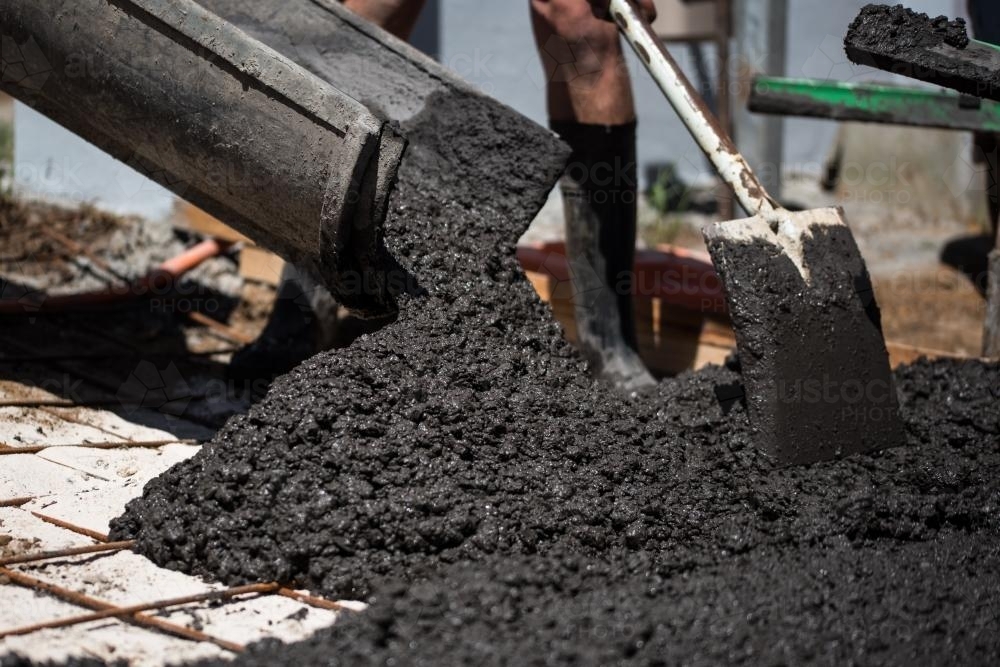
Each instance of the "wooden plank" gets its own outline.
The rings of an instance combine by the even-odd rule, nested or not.
[[[905,364],[910,364],[923,357],[931,359],[946,358],[960,359],[968,357],[945,351],[923,348],[897,342],[887,341],[886,345],[890,360],[890,364],[892,368]]]
[[[640,299],[635,300],[636,321],[641,355],[649,368],[656,374],[671,375],[712,364],[721,365],[736,346],[735,335],[726,317],[673,306],[661,299]],[[528,271],[526,275],[540,297],[550,305],[568,340],[576,342],[576,329],[573,306],[569,290],[553,289],[554,281],[547,275]],[[920,358],[964,358],[952,353],[887,341],[891,367],[912,363]]]
[[[232,242],[244,244],[240,251],[240,275],[245,279],[275,286],[279,284],[284,262],[278,255],[256,245],[247,237],[192,204],[178,200],[172,224],[199,234]]]
[[[245,279],[275,286],[279,285],[284,265],[284,260],[275,254],[256,246],[245,246],[240,251],[240,275]]]
[[[233,242],[252,243],[250,239],[189,202],[177,200],[173,222],[175,226],[185,228],[203,235]]]
[[[640,298],[635,300],[636,321],[640,352],[644,361],[653,372],[662,375],[673,375],[689,369],[697,369],[709,364],[722,364],[735,347],[734,335],[724,316],[712,315],[672,306],[661,298],[647,299]],[[526,275],[540,297],[550,305],[568,340],[576,342],[576,326],[570,290],[561,288],[564,282],[556,290],[554,279],[544,274],[527,271]]]

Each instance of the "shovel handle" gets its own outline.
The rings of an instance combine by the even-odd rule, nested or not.
[[[695,90],[648,23],[631,0],[610,0],[609,9],[622,34],[630,44],[672,106],[721,177],[730,187],[745,210],[751,214],[770,218],[781,208],[768,194],[715,116],[708,109],[703,99]]]

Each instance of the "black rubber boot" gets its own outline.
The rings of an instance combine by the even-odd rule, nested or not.
[[[574,288],[578,346],[595,374],[628,391],[636,390],[656,384],[639,356],[631,294],[636,235],[636,197],[635,123],[617,126],[590,125],[552,120],[551,127],[573,150],[570,164],[560,183],[565,209],[567,256]]]

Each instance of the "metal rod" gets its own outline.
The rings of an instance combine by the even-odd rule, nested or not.
[[[41,591],[77,605],[98,611],[113,611],[116,617],[122,608],[107,602],[49,583],[10,569],[0,567],[0,576],[4,576],[13,583],[35,590]],[[245,651],[245,646],[219,638],[151,616],[139,613],[130,613],[121,618],[122,621],[157,630],[185,639],[211,643],[232,652],[239,653]]]
[[[63,421],[100,431],[112,437],[120,437],[118,434],[99,425],[83,420],[71,413],[64,413],[58,412],[53,408],[39,407],[38,410]],[[61,407],[60,409],[66,410],[68,407]],[[70,408],[77,406],[67,406]]]
[[[227,600],[244,595],[273,593],[279,588],[279,584],[269,583],[242,586],[228,589],[163,600],[155,602],[107,609],[89,614],[85,614],[21,627],[5,631],[0,631],[0,639],[10,636],[26,635],[40,630],[66,627],[108,618],[120,618],[126,616],[132,616],[141,612],[166,609],[172,607],[211,601]]]
[[[242,333],[227,325],[196,311],[187,313],[187,318],[194,323],[204,326],[209,329],[232,342],[247,344],[253,342],[254,338]]]
[[[67,408],[90,407],[104,407],[114,405],[119,405],[122,403],[116,399],[99,399],[75,402],[70,400],[62,399],[14,399],[0,401],[0,407],[7,408]]]
[[[318,608],[334,611],[338,611],[348,609],[339,603],[299,592],[288,588],[283,587],[277,590],[277,594],[309,605]]]
[[[32,515],[45,522],[90,538],[103,543],[109,543],[109,537],[105,534],[93,530],[78,526],[62,520],[46,516],[36,512],[31,512]]]
[[[16,454],[35,454],[51,448],[62,447],[76,447],[111,450],[116,449],[145,448],[156,448],[171,444],[178,444],[201,445],[201,441],[190,439],[169,439],[167,440],[136,442],[132,441],[108,442],[91,443],[85,442],[76,443],[31,445],[22,447],[10,445],[5,443],[0,443],[0,456]]]
[[[42,552],[0,559],[0,566],[7,566],[60,558],[97,553],[126,550],[131,548],[135,545],[135,541],[119,541],[66,549]]]

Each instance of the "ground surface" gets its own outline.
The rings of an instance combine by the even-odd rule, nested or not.
[[[232,351],[261,331],[275,293],[272,286],[241,280],[232,256],[211,260],[176,284],[162,284],[153,293],[112,307],[48,314],[27,307],[18,315],[4,318],[0,331],[0,559],[96,544],[95,538],[44,522],[51,519],[100,534],[147,481],[197,449],[233,413],[247,410],[255,386],[230,380],[224,370]],[[0,286],[3,298],[43,304],[52,298],[123,285],[199,240],[161,225],[104,215],[90,208],[69,210],[47,205],[1,199],[0,208]],[[6,631],[84,614],[87,610],[59,597],[37,592],[0,578],[0,595],[5,611],[0,622],[0,665],[16,665],[48,660],[76,665],[81,657],[134,664],[159,665],[232,654],[222,647],[172,636],[111,619],[5,637]],[[123,548],[103,553],[14,565],[17,572],[116,604],[150,603],[167,598],[218,590],[221,585],[163,569]],[[337,614],[279,596],[248,596],[223,604],[205,602],[152,612],[161,619],[242,644],[277,635],[293,642],[332,622]],[[216,331],[189,317],[193,312],[227,323]]]
[[[225,589],[221,585],[160,568],[128,550],[127,545],[104,545],[109,520],[121,513],[126,501],[139,495],[146,482],[197,451],[197,445],[176,433],[191,435],[201,427],[178,418],[163,420],[159,429],[145,426],[142,411],[121,415],[100,407],[54,407],[62,397],[37,387],[0,379],[0,599],[4,605],[0,621],[0,665],[91,658],[150,667],[211,657],[223,658],[231,652],[210,640],[196,641],[109,617],[60,627],[38,627],[60,619],[77,618],[91,610],[66,594],[37,591],[37,585],[52,585],[117,606],[154,603],[175,597],[207,594]],[[269,636],[298,641],[333,622],[338,614],[329,604],[321,606],[283,596],[252,594],[164,607],[149,613],[179,629],[195,628],[216,641],[246,644]],[[81,555],[66,554],[64,549],[104,549]],[[50,557],[25,560],[48,552]]]

